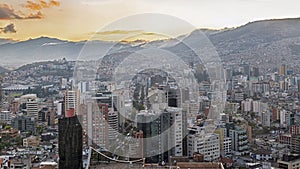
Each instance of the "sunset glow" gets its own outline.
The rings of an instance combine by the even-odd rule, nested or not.
[[[0,0],[0,38],[7,38],[17,40],[23,40],[45,36],[74,41],[86,40],[92,37],[102,40],[116,41],[121,40],[117,35],[126,34],[133,34],[130,40],[143,39],[148,40],[163,39],[168,37],[158,35],[149,27],[139,30],[139,36],[135,35],[137,28],[132,27],[124,28],[112,28],[104,33],[98,33],[101,29],[110,23],[127,16],[145,13],[159,13],[174,16],[186,21],[198,28],[208,28],[217,29],[227,27],[234,27],[242,25],[255,20],[279,18],[299,17],[299,1],[295,0],[282,1],[278,0],[230,0],[226,1],[220,0],[213,1],[205,0],[192,0],[188,3],[184,1],[174,0],[161,1],[151,0],[79,0]],[[186,33],[191,30],[178,30],[172,33],[176,36]]]

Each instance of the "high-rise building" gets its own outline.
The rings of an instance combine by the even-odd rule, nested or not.
[[[279,75],[282,75],[283,76],[287,74],[287,66],[285,64],[281,64],[283,65],[280,65],[279,71]]]
[[[244,63],[240,65],[243,71],[243,75],[246,76],[247,76],[248,81],[249,80],[251,71],[250,66],[249,64],[245,63]]]
[[[224,157],[228,157],[232,155],[231,138],[229,137],[227,137],[227,131],[225,127],[219,127],[213,132],[219,135],[220,147],[220,156]],[[226,122],[225,120],[224,122]]]
[[[118,110],[118,96],[109,91],[102,91],[97,93],[96,92],[96,97],[94,97],[94,98],[99,105],[99,109],[102,114],[104,114],[104,115],[106,122],[106,127],[108,139],[114,140],[119,130],[119,117],[121,116]]]
[[[253,99],[247,99],[241,102],[242,106],[242,110],[246,113],[252,111],[253,109]]]
[[[183,135],[182,116],[182,112],[181,108],[170,107],[161,112],[157,112],[143,111],[137,114],[137,129],[142,131],[144,140],[143,142],[144,146],[144,157],[146,157],[146,162],[155,163],[167,162],[170,156],[183,156]]]
[[[78,90],[81,92],[79,93],[83,93],[89,91],[89,83],[87,82],[79,82],[78,85]]]
[[[258,77],[259,75],[259,68],[255,67],[253,67],[252,70],[251,75],[254,77]]]
[[[282,110],[280,110],[280,125],[283,127],[288,127],[294,124],[294,116],[295,114],[291,112],[284,109]]]
[[[66,117],[70,117],[76,114],[78,110],[79,100],[80,95],[78,90],[67,90],[65,93],[65,115]]]
[[[64,168],[81,169],[83,164],[82,159],[83,140],[83,136],[82,127],[80,121],[82,121],[82,115],[77,115],[78,107],[77,109],[79,97],[78,89],[77,91],[66,91],[65,95],[65,99],[63,103],[65,109],[61,111],[63,116],[59,118],[58,123],[58,127],[59,137],[58,141],[59,157],[59,168]]]
[[[3,104],[2,100],[3,98],[2,91],[2,77],[0,77],[0,111],[2,111],[2,102]]]
[[[300,80],[298,76],[296,83],[297,83],[297,87],[299,93],[300,91]]]
[[[289,83],[286,81],[282,81],[284,80],[280,81],[279,80],[279,84],[280,90],[289,90]]]
[[[245,130],[240,127],[236,126],[235,129],[230,129],[229,132],[229,137],[231,138],[232,142],[232,149],[235,153],[237,155],[243,155],[248,153],[248,143],[249,143],[247,134],[246,130]]]
[[[82,128],[77,115],[70,117],[63,117],[59,119],[59,150],[59,168],[77,169],[81,169],[82,167]]]
[[[23,112],[24,111],[26,112],[28,117],[32,117],[35,118],[36,122],[38,119],[38,103],[37,99],[38,99],[36,94],[26,94],[28,95],[24,95],[20,97],[20,102],[23,108]]]
[[[88,102],[84,104],[80,104],[79,109],[79,113],[82,117],[82,121],[81,122],[84,134],[83,137],[83,141],[85,145],[86,146],[99,145],[97,146],[104,147],[108,142],[108,132],[106,118],[107,111],[108,113],[108,108],[107,104],[100,104],[92,102]]]
[[[230,137],[225,137],[223,143],[223,152],[225,157],[230,157],[232,154],[232,142]]]
[[[269,127],[270,127],[271,123],[271,115],[269,110],[261,113],[261,118],[262,126]]]
[[[35,118],[37,121],[38,117],[38,103],[36,99],[28,99],[26,104],[27,110],[27,116]]]

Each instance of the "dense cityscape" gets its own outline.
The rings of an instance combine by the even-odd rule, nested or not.
[[[0,169],[300,169],[300,33],[299,2],[295,0],[278,1],[262,0],[217,0],[213,1],[199,0],[182,1],[178,0],[151,1],[147,0],[12,0],[0,0]]]
[[[60,73],[64,72],[73,72],[75,68],[75,62],[64,59],[30,64],[14,71],[3,73],[1,77],[1,157],[3,166],[9,166],[13,168],[38,168],[42,166],[66,168],[79,168],[88,166],[92,168],[163,168],[167,167],[196,168],[285,168],[300,164],[300,157],[296,155],[300,153],[299,95],[300,89],[299,73],[294,71],[292,67],[284,64],[273,68],[274,72],[263,73],[254,65],[243,63],[224,65],[227,92],[223,111],[215,119],[212,102],[213,98],[211,93],[213,89],[208,75],[204,72],[198,76],[199,88],[198,92],[193,92],[188,88],[181,88],[180,83],[168,73],[157,69],[147,69],[137,74],[127,83],[119,83],[110,80],[76,81],[72,73]],[[188,68],[191,71],[203,66],[199,63],[190,63]],[[97,77],[109,76],[106,71],[97,70]],[[79,62],[76,69],[82,70],[88,64],[84,62]],[[206,129],[211,124],[216,126],[213,131]]]

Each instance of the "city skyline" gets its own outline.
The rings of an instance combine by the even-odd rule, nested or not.
[[[253,21],[269,19],[296,18],[300,16],[297,7],[300,4],[296,0],[282,1],[257,0],[253,1],[246,0],[210,1],[205,0],[201,1],[191,1],[188,3],[178,0],[174,1],[150,1],[144,0],[140,1],[134,0],[127,1],[119,0],[78,0],[74,1],[68,0],[64,1],[54,0],[24,0],[20,1],[14,0],[2,0],[0,3],[0,38],[18,40],[20,41],[44,36],[73,41],[88,40],[96,34],[101,36],[96,37],[100,40],[113,41],[119,41],[121,36],[128,35],[133,36],[130,40],[142,39],[149,40],[154,40],[168,38],[160,34],[156,34],[159,32],[150,26],[137,28],[131,27],[132,23],[124,23],[129,26],[113,27],[102,30],[109,24],[122,18],[129,16],[147,13],[151,13],[169,15],[192,24],[196,28],[220,29],[225,28],[237,27]],[[177,28],[174,32],[172,29],[172,35],[177,36],[191,32],[193,30]],[[173,26],[176,27],[176,22]]]

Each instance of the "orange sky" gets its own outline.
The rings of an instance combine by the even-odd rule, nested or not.
[[[106,26],[115,21],[128,16],[145,13],[158,13],[170,15],[181,19],[193,25],[198,28],[218,28],[239,26],[250,21],[265,19],[293,17],[300,17],[299,7],[300,3],[298,0],[195,0],[188,0],[190,1],[179,0],[85,0],[0,0],[0,38],[11,38],[17,40],[25,40],[42,36],[46,36],[75,41],[88,39],[96,34],[98,39],[115,41],[120,40],[123,34],[130,35],[128,39],[132,40],[137,39],[143,39],[150,40],[162,38],[167,38],[167,36],[155,34],[161,32],[156,28],[160,25],[149,25],[136,27],[136,22],[141,22],[132,20],[116,27]],[[171,35],[176,36],[187,33],[192,30],[186,29],[180,29],[180,25],[174,24]],[[168,23],[159,23],[162,24],[170,24]],[[134,22],[135,24],[129,23]]]

